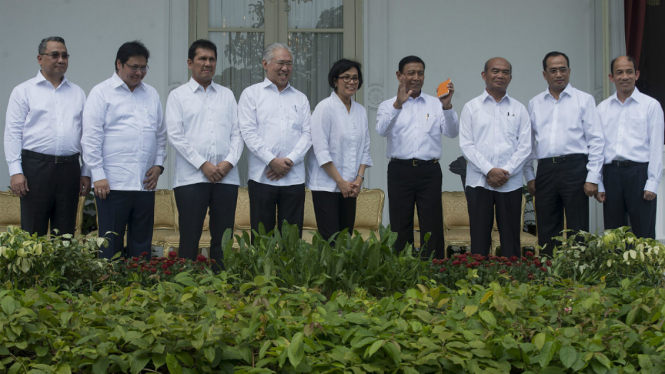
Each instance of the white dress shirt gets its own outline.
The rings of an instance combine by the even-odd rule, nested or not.
[[[521,103],[506,94],[498,103],[486,92],[466,103],[461,114],[460,125],[460,148],[467,162],[466,186],[483,188],[500,192],[510,192],[522,187],[523,166],[531,151],[531,127],[527,110]],[[487,175],[492,168],[500,168],[509,172],[510,176],[508,182],[498,188],[491,187],[486,181]]]
[[[305,95],[288,84],[286,88],[280,92],[275,84],[266,78],[263,82],[252,85],[244,90],[239,100],[238,107],[238,117],[241,134],[250,152],[249,157],[249,179],[259,183],[277,186],[285,186],[301,184],[305,183],[305,171],[304,158],[311,145],[310,120],[311,116],[309,102]],[[276,181],[272,181],[266,177],[266,171],[270,170],[269,163],[275,158],[285,158],[289,158],[294,164],[289,172],[282,178]]]
[[[154,166],[162,166],[166,156],[166,129],[163,123],[162,109],[158,93],[153,87],[141,82],[132,92],[115,72],[112,77],[93,87],[86,102],[83,114],[83,132],[82,143],[84,160],[91,170],[93,183],[107,178],[111,190],[145,191],[143,182],[149,169]]]
[[[662,159],[663,154],[664,120],[663,111],[658,101],[641,93],[636,87],[631,96],[621,103],[618,98],[616,93],[605,100],[598,105],[598,110],[602,124],[605,138],[604,159],[606,164],[616,160],[627,160],[637,162],[648,162],[647,181],[643,190],[657,193],[663,169]],[[604,187],[601,182],[599,192],[605,192]]]
[[[377,112],[376,130],[380,136],[387,137],[387,145],[386,154],[387,158],[428,160],[440,158],[442,149],[441,142],[441,133],[450,138],[456,137],[459,132],[459,124],[457,115],[453,109],[443,110],[441,102],[438,98],[422,93],[417,98],[409,97],[399,110],[393,107],[396,96],[381,103]]]
[[[21,158],[22,149],[44,154],[58,156],[70,156],[81,152],[82,116],[85,100],[85,92],[77,85],[70,82],[65,77],[56,89],[39,71],[36,77],[22,83],[14,88],[11,94],[6,115],[4,145],[10,176],[23,173]],[[81,169],[81,176],[90,176],[90,171],[84,163]]]
[[[177,152],[173,187],[209,182],[200,167],[207,161],[215,165],[225,160],[234,166],[224,178],[218,183],[239,185],[239,175],[236,167],[243,150],[243,144],[238,125],[237,114],[237,105],[232,91],[227,88],[213,82],[205,89],[191,77],[188,83],[182,85],[171,92],[166,103],[165,118],[169,141]]]
[[[603,159],[604,136],[594,99],[591,95],[573,88],[569,83],[559,96],[559,100],[555,100],[548,89],[531,99],[528,106],[532,129],[532,152],[524,167],[524,174],[527,181],[535,179],[533,160],[574,154],[588,154],[586,182],[597,184],[600,182]]]
[[[369,151],[370,141],[368,126],[368,120],[365,108],[352,99],[350,112],[335,92],[329,97],[322,100],[316,107],[312,115],[311,124],[312,147],[307,154],[307,187],[311,190],[333,192],[340,192],[336,183],[321,166],[331,161],[345,182],[355,181],[360,165],[373,166]]]

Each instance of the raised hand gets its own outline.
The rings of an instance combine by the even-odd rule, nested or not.
[[[413,92],[413,90],[408,90],[407,92],[406,85],[406,75],[401,75],[399,82],[398,90],[395,103],[392,105],[396,109],[401,109],[403,104],[406,102]]]

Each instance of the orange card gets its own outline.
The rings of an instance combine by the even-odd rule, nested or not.
[[[449,93],[448,84],[450,83],[451,79],[449,78],[438,86],[437,93],[437,97],[440,98],[447,96]]]

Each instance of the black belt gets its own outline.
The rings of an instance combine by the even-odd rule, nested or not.
[[[80,152],[73,155],[65,156],[59,156],[43,154],[27,150],[22,150],[21,153],[22,157],[40,160],[44,161],[53,162],[57,164],[60,163],[67,163],[78,162],[79,160]]]
[[[546,158],[538,159],[538,163],[547,164],[554,163],[555,164],[578,161],[588,161],[588,154],[571,154],[555,157],[550,157]]]
[[[649,163],[647,162],[636,162],[628,160],[615,160],[610,163],[609,163],[604,166],[609,166],[621,168],[625,168],[630,167],[644,165]]]
[[[412,166],[416,166],[430,164],[434,164],[438,163],[438,159],[425,160],[415,159],[403,159],[391,158],[390,162],[393,162]]]

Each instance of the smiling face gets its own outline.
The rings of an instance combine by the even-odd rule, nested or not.
[[[62,78],[68,69],[68,58],[62,58],[63,54],[67,55],[67,49],[63,43],[55,41],[48,41],[46,49],[43,54],[38,55],[38,62],[41,67],[42,74],[46,77],[58,78]],[[57,54],[56,59],[51,56]]]
[[[266,71],[266,75],[269,80],[278,87],[280,91],[287,87],[293,68],[293,59],[291,54],[286,48],[279,48],[273,52],[273,58],[269,61],[263,60],[263,67]]]
[[[561,55],[556,56],[552,56],[547,59],[546,63],[547,69],[542,73],[547,82],[550,89],[555,92],[562,92],[569,83],[570,75],[570,70],[566,58]]]
[[[358,71],[355,67],[351,67],[350,69],[340,74],[339,77],[334,80],[336,87],[336,92],[340,97],[349,98],[353,97],[358,89],[359,83],[359,79]]]
[[[482,72],[482,77],[486,84],[487,91],[501,92],[505,93],[512,78],[510,62],[502,58],[493,58],[487,62],[487,70]]]
[[[147,73],[147,59],[143,56],[131,56],[124,65],[118,60],[116,61],[117,73],[119,77],[123,80],[132,91],[138,86]]]
[[[397,71],[397,77],[398,81],[404,78],[407,91],[413,91],[412,96],[417,97],[420,93],[422,89],[424,82],[424,67],[422,63],[418,62],[411,62],[406,64],[405,64],[402,72]]]
[[[610,80],[615,84],[617,92],[629,95],[632,93],[635,88],[636,82],[639,78],[639,71],[635,67],[634,63],[624,56],[623,56],[616,59],[613,67],[613,71],[609,76]]]
[[[189,59],[187,61],[188,66],[192,73],[192,77],[196,82],[205,87],[210,85],[216,69],[216,60],[215,53],[213,50],[201,48],[197,48],[195,52],[195,56],[193,60]]]

